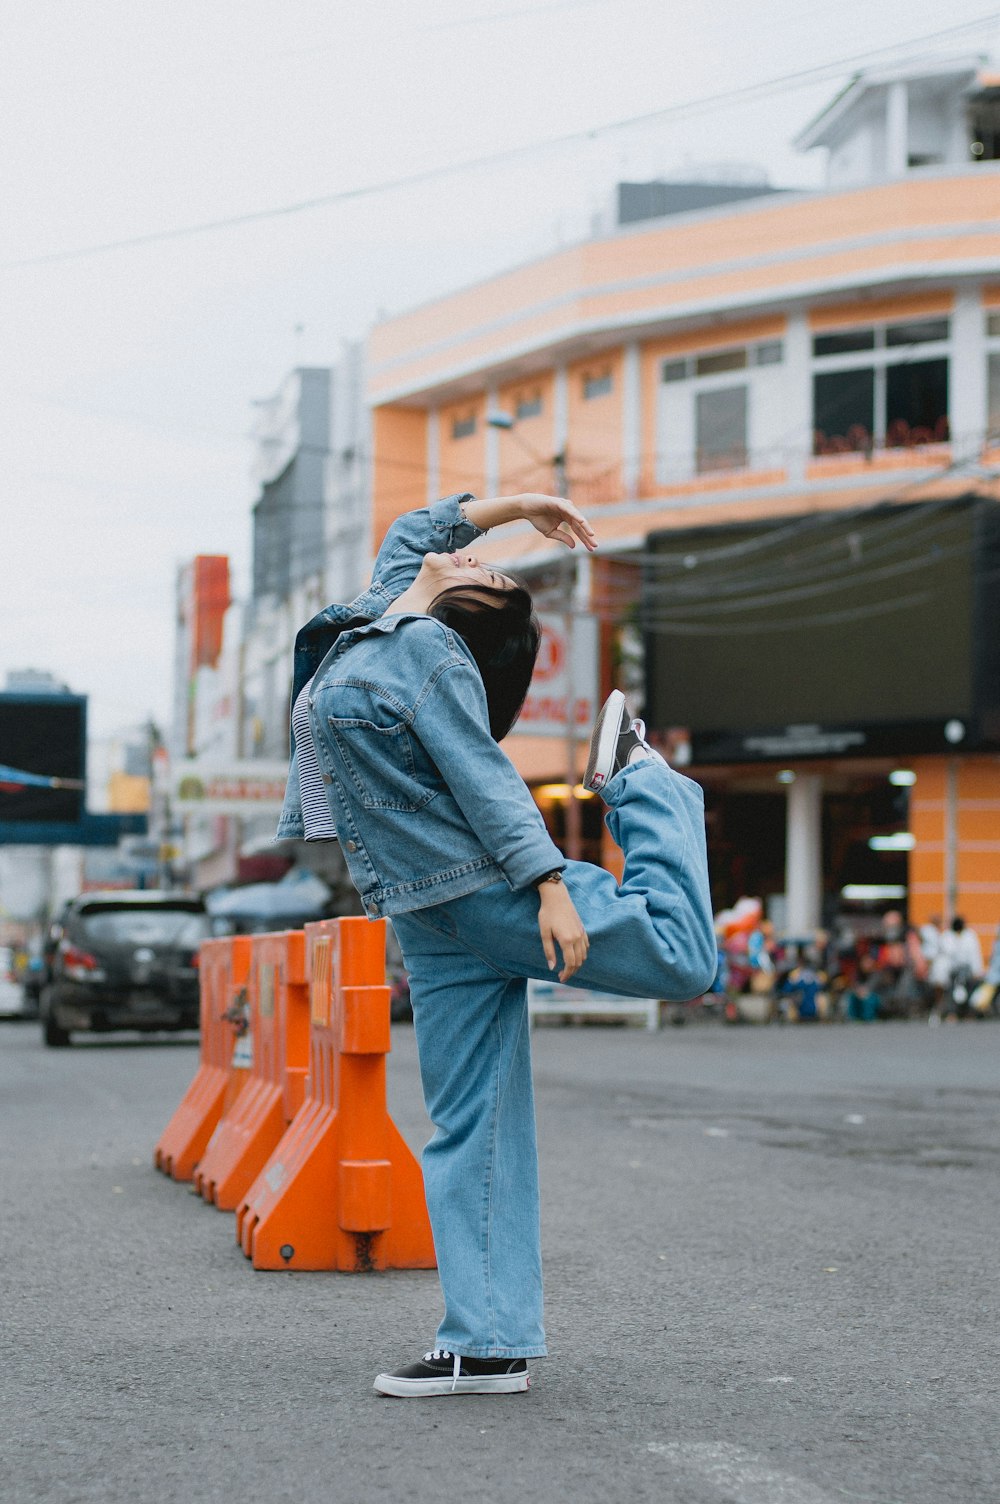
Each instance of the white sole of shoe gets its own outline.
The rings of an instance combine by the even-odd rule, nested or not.
[[[601,710],[592,738],[590,755],[583,781],[585,787],[597,792],[607,783],[614,760],[621,724],[622,713],[625,708],[625,697],[620,691],[612,691]]]
[[[528,1391],[530,1384],[530,1376],[526,1371],[497,1377],[471,1376],[460,1376],[456,1385],[451,1378],[416,1380],[401,1379],[389,1374],[378,1375],[374,1383],[374,1392],[391,1397],[434,1397],[467,1394],[503,1394]]]

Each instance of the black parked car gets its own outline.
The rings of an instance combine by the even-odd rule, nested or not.
[[[87,893],[69,903],[52,929],[46,947],[47,976],[40,995],[40,1013],[45,1043],[53,1048],[69,1045],[72,1031],[104,1032],[121,1029],[152,1031],[197,1028],[199,1021],[198,947],[212,932],[202,899],[195,895],[153,891]]]

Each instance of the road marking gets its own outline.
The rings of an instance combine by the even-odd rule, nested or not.
[[[834,1504],[833,1497],[797,1475],[777,1471],[748,1449],[724,1442],[687,1443],[683,1442],[649,1442],[647,1451],[662,1457],[680,1470],[697,1475],[712,1485],[729,1504]]]

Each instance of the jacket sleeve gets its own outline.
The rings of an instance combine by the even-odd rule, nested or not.
[[[489,733],[485,691],[477,669],[470,663],[454,663],[441,669],[416,709],[412,728],[440,772],[473,831],[500,868],[512,890],[525,888],[548,872],[566,867],[566,860],[549,835],[541,815],[520,775]]]
[[[384,596],[387,602],[394,600],[414,581],[426,554],[451,552],[466,545],[482,535],[482,530],[464,518],[460,509],[462,502],[474,500],[470,493],[461,493],[435,502],[429,507],[410,512],[395,520],[389,529],[379,550],[374,567],[371,588]]]

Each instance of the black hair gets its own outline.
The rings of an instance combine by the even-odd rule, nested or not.
[[[458,585],[442,591],[430,604],[427,612],[462,637],[478,668],[485,687],[491,735],[499,742],[509,732],[521,709],[529,687],[541,639],[541,629],[534,613],[531,595],[518,581],[509,589],[485,585]]]

